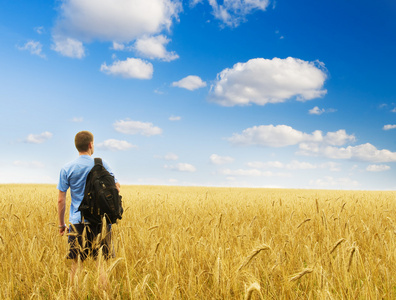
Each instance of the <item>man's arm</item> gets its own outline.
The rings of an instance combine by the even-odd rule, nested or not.
[[[66,192],[59,191],[58,200],[58,211],[59,227],[59,231],[60,235],[63,235],[66,229],[64,217],[65,217],[66,203]]]

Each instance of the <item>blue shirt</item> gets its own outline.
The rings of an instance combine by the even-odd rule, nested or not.
[[[81,223],[81,214],[78,208],[84,196],[85,186],[87,176],[90,171],[94,165],[94,158],[88,155],[81,155],[73,161],[68,163],[61,169],[60,174],[59,182],[57,187],[59,191],[66,192],[70,187],[71,198],[71,202],[69,218],[69,222],[73,224]],[[110,168],[107,163],[103,159],[103,166],[108,170],[110,174],[114,176]]]

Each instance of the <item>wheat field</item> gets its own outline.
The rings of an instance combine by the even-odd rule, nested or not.
[[[142,186],[123,186],[121,192],[125,209],[123,218],[113,229],[113,240],[116,256],[108,261],[88,259],[77,271],[73,281],[70,277],[71,262],[64,259],[67,252],[67,237],[58,235],[57,222],[57,191],[55,185],[0,185],[0,299],[396,299],[396,192],[333,191],[309,190]],[[106,284],[102,284],[101,270],[107,271]]]

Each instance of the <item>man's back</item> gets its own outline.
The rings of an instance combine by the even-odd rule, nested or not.
[[[88,155],[80,155],[78,158],[71,162],[66,164],[61,170],[60,174],[60,178],[58,188],[60,191],[65,192],[70,188],[71,199],[70,213],[69,218],[69,222],[73,224],[81,223],[81,214],[78,208],[84,196],[85,186],[87,176],[90,171],[94,165],[94,158]],[[103,161],[104,167],[113,175],[108,165]]]

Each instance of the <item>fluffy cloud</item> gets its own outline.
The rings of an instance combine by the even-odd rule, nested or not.
[[[25,141],[28,143],[39,144],[43,143],[51,138],[52,138],[53,134],[47,131],[37,135],[33,134],[29,134]]]
[[[228,169],[224,169],[219,171],[220,174],[230,176],[266,176],[268,177],[273,176],[273,173],[269,171],[264,172],[256,169],[240,169],[234,170]]]
[[[245,129],[241,134],[234,133],[232,137],[227,139],[233,144],[246,145],[257,145],[271,147],[283,147],[291,145],[295,145],[304,141],[322,141],[323,139],[322,133],[320,131],[316,131],[311,134],[304,133],[300,131],[296,130],[289,126],[285,125],[279,125],[275,126],[271,125],[262,125]]]
[[[127,150],[131,148],[136,148],[136,146],[129,143],[129,142],[121,140],[112,139],[108,139],[103,142],[98,144],[97,147],[101,149],[115,151],[123,151]]]
[[[286,164],[278,161],[274,161],[264,162],[256,161],[247,163],[247,166],[253,168],[259,169],[276,168],[290,170],[301,170],[322,169],[328,169],[331,171],[340,171],[339,165],[333,162],[329,162],[320,164],[314,164],[307,162],[303,162],[295,160],[294,160],[289,163]]]
[[[384,165],[376,165],[372,164],[374,165],[369,165],[366,169],[367,171],[372,172],[380,172],[390,170],[390,166]]]
[[[396,127],[396,125],[392,125],[388,124],[390,125],[384,125],[383,130],[388,130],[395,129]]]
[[[219,171],[218,172],[218,173],[226,176],[239,176],[260,177],[275,177],[273,176],[282,177],[290,177],[290,173],[274,173],[270,171],[264,171],[256,169],[238,169],[234,170],[230,169],[223,169]]]
[[[337,159],[347,159],[364,161],[375,162],[392,162],[396,161],[396,152],[392,152],[386,149],[378,150],[376,147],[369,143],[359,145],[355,146],[341,147],[340,148],[332,146],[327,145],[323,145],[315,143],[301,143],[299,146],[300,149],[299,154],[313,156],[323,156],[328,158]]]
[[[320,115],[324,113],[329,113],[336,112],[337,110],[332,108],[326,109],[321,109],[317,106],[316,106],[307,112],[310,114],[315,115]]]
[[[195,172],[196,170],[196,169],[193,165],[186,163],[179,163],[175,165],[165,165],[164,168],[176,171],[185,172]]]
[[[173,153],[167,153],[166,155],[162,156],[157,155],[153,157],[160,159],[163,159],[169,161],[175,161],[179,159],[178,155],[177,155]]]
[[[325,111],[325,109],[321,109],[317,106],[315,106],[315,107],[310,110],[309,109],[309,114],[320,115],[324,113]]]
[[[322,88],[327,77],[323,63],[319,62],[309,62],[294,58],[290,57],[285,59],[275,58],[271,60],[262,58],[252,59],[245,63],[237,63],[230,69],[226,69],[218,74],[215,84],[211,86],[209,97],[210,100],[224,106],[247,105],[252,103],[260,105],[264,105],[268,103],[279,103],[295,97],[300,101],[310,100],[324,95],[328,92]]]
[[[247,15],[252,13],[258,10],[265,11],[269,4],[269,0],[230,0],[220,1],[224,4],[219,4],[217,0],[208,0],[208,1],[212,8],[214,17],[218,19],[226,25],[232,27],[237,27],[240,23],[245,21]],[[191,0],[189,5],[193,6],[203,1],[197,0]]]
[[[295,160],[287,164],[285,164],[278,161],[266,162],[250,162],[247,164],[249,167],[258,168],[279,168],[291,170],[298,170],[315,169],[318,167],[317,166],[313,164],[306,162],[300,162]]]
[[[33,29],[37,32],[37,33],[41,35],[42,34],[46,31],[45,30],[43,26],[38,26]]]
[[[184,88],[191,91],[201,88],[206,86],[206,82],[203,82],[201,78],[197,76],[193,75],[191,75],[184,78],[179,81],[175,82],[172,83],[172,86],[177,87]]]
[[[310,185],[315,187],[322,188],[345,188],[349,189],[352,187],[358,187],[360,184],[356,181],[349,178],[334,178],[330,176],[326,176],[325,178],[313,180],[310,181]]]
[[[181,117],[179,116],[173,116],[169,117],[169,120],[172,121],[180,121],[181,119]]]
[[[233,144],[246,145],[256,145],[270,147],[282,147],[299,144],[305,142],[310,142],[323,143],[331,145],[342,145],[347,142],[351,142],[355,140],[354,135],[348,135],[343,129],[336,132],[329,132],[324,136],[322,132],[318,130],[315,131],[310,134],[296,130],[289,126],[285,125],[261,125],[245,129],[241,134],[234,133],[232,137],[227,139]]]
[[[132,58],[128,58],[124,61],[117,60],[113,64],[109,66],[105,63],[103,63],[100,69],[103,73],[114,75],[121,76],[125,78],[149,79],[151,79],[153,74],[153,66],[151,63],[138,59]]]
[[[31,54],[36,55],[42,58],[45,58],[45,56],[42,52],[42,45],[40,42],[31,40],[27,42],[22,47],[18,47],[19,50],[25,50],[30,52]]]
[[[158,33],[165,29],[169,29],[174,19],[178,19],[178,14],[182,10],[181,1],[163,0],[136,0],[132,1],[128,0],[63,0],[60,9],[60,15],[54,29],[55,34],[67,37],[72,37],[84,41],[98,40],[124,42],[129,42],[146,34],[151,35]]]
[[[71,38],[68,37],[54,36],[54,43],[51,47],[51,49],[59,53],[64,56],[72,58],[77,58],[82,59],[85,55],[85,49],[81,41]]]
[[[210,160],[212,164],[219,165],[225,164],[232,163],[235,159],[229,156],[220,156],[216,154],[212,154],[210,157]]]
[[[20,167],[23,167],[31,169],[44,168],[44,164],[42,162],[36,161],[27,162],[25,161],[20,161],[18,160],[13,162],[13,165]]]
[[[125,45],[121,43],[113,42],[113,45],[111,49],[113,50],[120,51],[127,49],[127,47],[125,47]],[[129,51],[129,48],[128,49]]]
[[[324,137],[323,141],[327,144],[336,146],[340,146],[345,144],[349,142],[354,142],[356,139],[354,135],[348,135],[345,130],[339,130],[335,132],[328,132]]]
[[[162,35],[157,35],[159,36],[145,37],[138,39],[135,43],[135,49],[140,56],[146,57],[150,59],[159,59],[168,62],[180,58],[175,52],[169,52],[165,49],[165,45],[169,43],[169,39]]]
[[[310,156],[322,156],[333,159],[347,159],[374,162],[391,162],[396,161],[396,152],[392,152],[386,149],[378,150],[376,147],[369,143],[354,146],[340,147],[348,143],[355,142],[355,136],[347,134],[345,130],[339,130],[335,132],[328,132],[325,136],[321,131],[317,130],[309,134],[296,130],[289,126],[285,125],[261,125],[248,128],[239,133],[235,133],[228,139],[232,144],[250,146],[255,145],[269,147],[282,147],[294,145],[299,145],[299,150],[298,154]]]
[[[79,123],[83,122],[83,117],[75,117],[71,119],[72,122]]]
[[[162,133],[162,129],[153,125],[152,123],[146,122],[134,121],[127,119],[128,120],[124,120],[116,121],[113,125],[114,129],[119,132],[126,134],[132,134],[130,135],[140,134],[146,136],[158,135]]]

